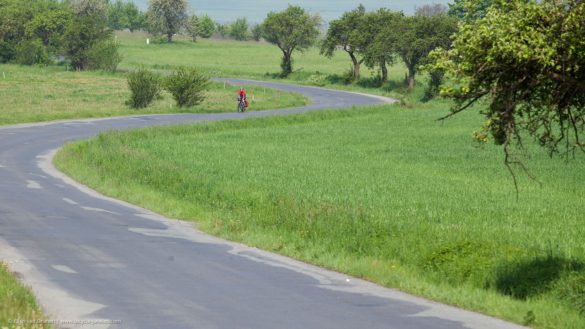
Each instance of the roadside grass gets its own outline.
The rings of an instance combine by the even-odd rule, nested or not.
[[[114,74],[102,72],[68,72],[65,67],[55,66],[43,68],[0,64],[0,125],[65,119],[94,118],[130,115],[174,113],[211,113],[236,111],[236,94],[238,87],[214,81],[210,86],[207,98],[202,104],[189,108],[177,108],[171,96],[166,93],[149,108],[137,110],[131,109],[125,103],[130,94],[124,74]],[[303,95],[266,88],[249,86],[247,90],[250,97],[252,111],[258,110],[301,106],[307,104],[307,99]]]
[[[47,324],[43,323],[46,319],[32,294],[28,289],[23,287],[13,276],[8,270],[4,263],[0,263],[0,328],[27,328],[31,329],[52,328]]]
[[[419,295],[538,328],[585,328],[585,226],[583,221],[585,212],[584,157],[580,155],[569,161],[549,157],[536,146],[529,146],[530,157],[525,161],[542,186],[519,173],[520,192],[517,198],[513,183],[503,164],[502,149],[492,145],[479,145],[470,138],[471,132],[482,120],[477,113],[467,112],[441,123],[433,121],[447,112],[444,105],[436,103],[416,110],[387,106],[279,117],[208,123],[104,133],[90,140],[69,144],[54,158],[58,168],[77,180],[106,194],[153,210],[173,218],[196,221],[201,229],[216,235],[287,255]]]

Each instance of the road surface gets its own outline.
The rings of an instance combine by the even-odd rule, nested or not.
[[[447,328],[521,328],[506,322],[432,302],[276,255],[209,236],[196,230],[191,224],[167,219],[140,208],[104,197],[70,180],[52,167],[51,157],[65,142],[90,137],[101,131],[206,120],[216,120],[298,113],[320,109],[382,103],[384,99],[357,94],[314,88],[255,82],[262,85],[303,93],[312,100],[311,105],[302,108],[248,113],[159,115],[72,121],[5,127],[0,128],[0,257],[32,289],[57,328],[217,328],[236,329],[336,328],[432,329]],[[233,84],[247,84],[240,80],[232,80]]]

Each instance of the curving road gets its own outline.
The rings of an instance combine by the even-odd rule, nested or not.
[[[271,328],[385,328],[408,329],[459,328],[521,328],[502,321],[418,298],[273,254],[208,236],[194,229],[190,224],[167,219],[140,208],[104,197],[68,179],[52,167],[51,160],[55,150],[68,141],[90,137],[101,131],[196,121],[229,119],[303,112],[326,108],[375,104],[387,101],[378,97],[314,88],[262,82],[253,83],[303,93],[313,101],[310,106],[293,109],[257,112],[201,115],[195,114],[141,116],[0,127],[0,258],[32,288],[56,327],[69,328],[248,328],[252,329]],[[230,80],[234,85],[252,83],[239,80]]]

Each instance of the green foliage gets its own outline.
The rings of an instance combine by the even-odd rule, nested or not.
[[[184,25],[188,17],[187,10],[187,0],[151,0],[149,3],[148,12],[147,12],[149,28],[151,32],[165,34],[168,42],[172,42],[173,35],[179,32]]]
[[[207,77],[198,70],[194,68],[179,68],[173,72],[170,76],[165,79],[165,89],[170,92],[179,107],[192,107],[202,102],[205,98],[205,92],[209,84],[209,78]]]
[[[380,70],[382,83],[386,82],[388,78],[387,64],[393,63],[393,57],[395,50],[392,43],[385,42],[383,34],[384,27],[395,25],[402,20],[404,15],[400,12],[394,12],[383,8],[373,12],[369,12],[360,20],[360,24],[358,29],[359,33],[354,36],[356,46],[360,51],[366,66],[373,69],[377,66]]]
[[[446,70],[453,83],[442,90],[444,95],[454,99],[456,103],[452,113],[463,111],[481,99],[486,99],[490,107],[484,112],[487,120],[485,130],[498,145],[505,145],[506,163],[516,162],[518,158],[510,153],[509,146],[513,144],[522,147],[522,135],[526,133],[534,137],[538,143],[552,154],[557,152],[561,143],[569,150],[585,147],[579,138],[585,127],[585,44],[582,39],[585,34],[585,2],[573,0],[567,1],[561,6],[554,0],[537,1],[497,1],[487,12],[485,18],[461,24],[460,31],[454,40],[454,49],[435,53],[435,68]]]
[[[360,46],[359,42],[362,38],[359,34],[364,32],[359,29],[366,23],[362,22],[366,14],[364,6],[361,5],[352,11],[344,13],[341,18],[331,21],[326,36],[322,43],[320,53],[330,58],[333,55],[334,51],[340,48],[348,53],[352,61],[353,71],[350,81],[359,80],[360,74],[360,66],[364,59],[358,59],[356,54],[360,51]]]
[[[108,15],[108,5],[106,0],[76,0],[62,1],[47,0],[37,1],[27,0],[21,1],[5,0],[0,3],[0,61],[5,62],[11,60],[24,64],[48,63],[57,56],[66,55],[74,69],[81,70],[91,67],[106,67],[111,70],[120,60],[111,42],[106,42],[114,36],[107,27]]]
[[[159,96],[162,89],[160,76],[153,72],[145,69],[139,69],[139,70],[132,72],[127,75],[127,80],[129,88],[131,92],[130,99],[126,102],[130,107],[138,109],[147,107],[149,105]]]
[[[60,11],[64,8],[60,2],[52,0],[2,0],[0,3],[0,63],[4,62],[8,62],[14,59],[16,55],[17,44],[26,39],[35,38],[27,33],[27,25],[39,19],[45,15],[52,15],[51,12],[56,11]]]
[[[215,29],[222,38],[225,38],[228,34],[229,36],[229,26],[225,24],[222,24],[218,22],[215,22]]]
[[[192,15],[187,21],[185,25],[185,28],[187,33],[191,38],[192,42],[196,42],[197,38],[200,34],[200,26],[198,17],[196,15]]]
[[[211,18],[207,15],[199,16],[198,35],[202,38],[210,38],[213,34],[215,31],[215,24]]]
[[[282,12],[270,12],[262,25],[263,35],[265,40],[278,46],[283,54],[281,65],[281,76],[285,77],[292,73],[292,54],[294,50],[302,51],[315,44],[319,33],[318,27],[320,26],[321,20],[319,16],[312,16],[299,6],[290,6]]]
[[[15,57],[16,50],[15,49],[15,45],[12,43],[4,41],[0,41],[0,63],[5,63],[9,61]]]
[[[438,47],[447,48],[451,45],[451,37],[457,30],[457,20],[444,14],[429,16],[418,16],[404,17],[386,26],[386,27],[379,36],[377,42],[386,45],[386,49],[393,49],[400,57],[405,64],[408,70],[407,82],[410,91],[414,88],[416,74],[419,66],[427,61],[427,57],[431,51]]]
[[[250,37],[249,29],[249,25],[246,18],[242,17],[243,18],[239,18],[230,25],[229,29],[229,33],[230,37],[231,37],[238,41],[245,41],[249,39]]]
[[[119,43],[110,38],[108,39],[101,40],[93,45],[87,52],[87,69],[92,70],[104,70],[112,72],[115,72],[119,64],[123,60],[119,52]]]
[[[494,2],[494,0],[454,0],[453,3],[449,3],[449,9],[448,14],[461,20],[473,21],[485,17],[489,8]]]
[[[458,240],[442,244],[431,251],[423,260],[422,267],[435,274],[439,278],[453,284],[457,284],[461,282],[473,282],[476,286],[481,286],[485,285],[486,281],[490,276],[495,259],[494,254],[494,246],[476,241],[464,240]]]
[[[262,28],[260,24],[256,24],[252,26],[250,30],[251,37],[254,41],[258,41],[258,42],[262,39],[262,35],[263,33]]]
[[[109,4],[108,11],[108,23],[110,28],[116,30],[121,30],[128,29],[132,32],[144,28],[146,18],[144,13],[142,13],[136,4],[132,1],[117,0]]]
[[[16,49],[16,55],[15,62],[19,64],[27,65],[42,64],[48,64],[51,62],[49,57],[43,44],[39,39],[34,39],[30,40],[24,40],[17,44]]]
[[[47,51],[54,54],[61,50],[63,42],[63,35],[65,32],[72,19],[72,12],[64,9],[58,9],[54,10],[50,10],[36,16],[25,24],[26,34],[26,38],[36,38],[40,39],[45,47],[47,47]]]

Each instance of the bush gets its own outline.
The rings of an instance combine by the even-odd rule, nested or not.
[[[251,29],[251,35],[252,39],[259,42],[262,38],[262,33],[263,33],[261,25],[257,24],[255,24]]]
[[[24,40],[19,43],[16,47],[15,55],[15,59],[16,63],[24,65],[45,64],[49,64],[50,60],[46,50],[41,41],[37,39],[32,40]]]
[[[138,109],[147,107],[154,99],[160,95],[161,89],[161,80],[158,75],[150,71],[144,69],[140,69],[137,71],[129,73],[127,79],[131,94],[131,98],[126,102],[130,107]]]
[[[115,40],[111,39],[107,39],[97,43],[92,47],[89,50],[87,54],[88,60],[87,69],[94,70],[105,70],[115,72],[119,63],[121,62],[122,58],[118,51],[119,44]]]
[[[11,43],[0,40],[0,63],[4,63],[8,62],[14,58],[15,52],[14,45]]]
[[[239,18],[229,26],[229,35],[236,40],[241,41],[245,41],[249,39],[249,34],[248,30],[249,26],[247,21],[246,18]]]
[[[202,37],[203,38],[210,38],[213,34],[215,31],[215,24],[211,18],[207,15],[204,15],[199,18],[199,23],[198,36]]]
[[[165,84],[166,89],[171,93],[176,102],[179,107],[189,107],[194,106],[202,102],[205,97],[204,93],[209,83],[209,79],[196,69],[179,68],[170,76],[166,79]]]

